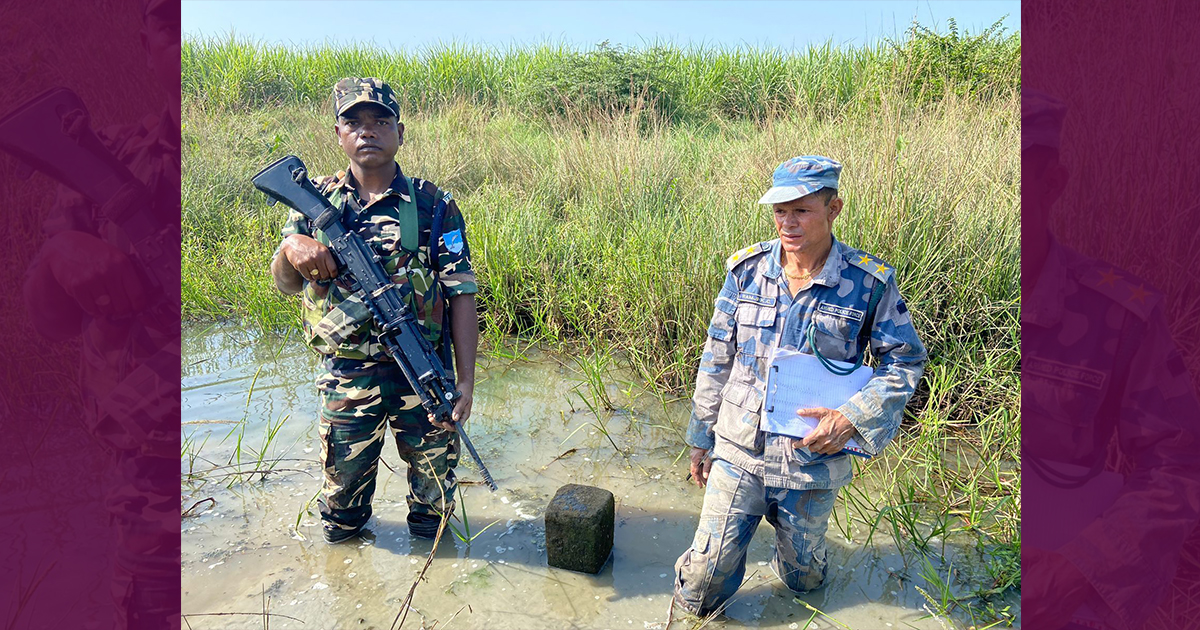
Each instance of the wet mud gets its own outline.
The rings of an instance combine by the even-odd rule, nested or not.
[[[447,532],[412,601],[405,628],[662,628],[671,597],[674,562],[692,541],[703,492],[687,482],[681,433],[688,419],[687,401],[663,401],[613,377],[604,392],[617,409],[607,412],[569,360],[530,350],[523,359],[481,358],[470,434],[501,490],[490,494],[466,456],[459,465],[467,521]],[[333,547],[323,542],[314,497],[320,485],[315,388],[318,360],[297,341],[260,337],[251,331],[224,325],[192,329],[185,338],[181,464],[183,508],[182,608],[191,629],[263,627],[262,611],[268,609],[271,628],[391,628],[433,544],[408,535],[404,468],[389,437],[381,468],[371,521],[364,536]],[[877,532],[868,546],[861,530],[848,539],[831,524],[828,582],[801,599],[829,616],[816,615],[781,585],[768,566],[774,530],[763,522],[749,550],[747,581],[724,614],[707,627],[805,628],[943,628],[946,622],[929,617],[918,573],[887,536]],[[608,488],[617,497],[614,554],[597,576],[547,567],[543,514],[556,489],[569,482]],[[945,556],[966,572],[975,560],[973,549],[947,542]]]

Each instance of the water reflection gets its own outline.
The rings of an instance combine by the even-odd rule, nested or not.
[[[546,354],[531,351],[527,361],[488,359],[482,361],[470,434],[502,489],[494,494],[475,484],[462,486],[473,543],[469,545],[447,533],[415,597],[406,628],[454,619],[458,627],[521,628],[651,628],[664,621],[671,594],[673,562],[692,539],[703,498],[702,492],[685,483],[686,467],[676,460],[683,443],[671,427],[684,427],[688,416],[686,402],[665,403],[650,395],[631,398],[613,384],[607,394],[620,410],[597,417],[582,399],[588,395],[570,368]],[[316,417],[318,403],[312,383],[318,358],[293,341],[273,338],[230,326],[214,326],[186,334],[183,385],[183,436],[196,452],[183,456],[182,470],[198,472],[183,488],[185,507],[211,496],[183,526],[183,612],[261,612],[264,592],[273,612],[305,621],[272,618],[271,628],[390,627],[432,544],[408,536],[404,482],[383,471],[366,537],[336,547],[323,543],[315,508],[303,510],[320,486]],[[831,526],[830,575],[827,585],[804,599],[854,628],[943,627],[924,610],[917,572],[878,532],[871,547],[863,545],[865,531],[849,543]],[[566,482],[594,485],[613,491],[618,504],[613,557],[597,576],[581,575],[546,566],[542,515],[555,491]],[[763,526],[749,549],[747,582],[727,611],[728,624],[772,628],[803,627],[812,614],[781,587],[768,567],[773,531]],[[239,478],[200,472],[237,462],[240,437],[242,462],[253,461],[273,426],[282,420],[265,459],[283,458],[272,473]],[[247,627],[249,617],[188,617],[194,629]],[[948,545],[946,553],[967,580],[975,552]],[[390,445],[382,459],[401,475],[403,465]],[[479,481],[469,460],[460,462],[460,480]],[[819,621],[810,627],[837,627],[830,621]]]

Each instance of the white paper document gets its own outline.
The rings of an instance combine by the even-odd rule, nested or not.
[[[873,374],[873,369],[863,365],[847,376],[837,376],[823,366],[817,357],[797,351],[777,348],[769,368],[764,405],[763,431],[804,439],[819,423],[819,419],[797,416],[796,411],[802,408],[823,407],[836,410],[865,386]],[[852,454],[869,456],[853,437],[844,448]],[[850,368],[853,364],[837,361],[831,361],[836,367]]]

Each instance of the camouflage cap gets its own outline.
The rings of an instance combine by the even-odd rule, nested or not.
[[[793,157],[779,165],[775,170],[773,176],[773,186],[759,200],[759,204],[770,204],[781,203],[800,198],[824,188],[837,188],[842,165],[837,161],[827,157],[815,155]]]
[[[1022,151],[1034,146],[1043,146],[1055,149],[1059,148],[1062,128],[1066,113],[1066,106],[1062,101],[1036,90],[1023,89],[1021,95],[1022,117],[1021,140]]]
[[[385,82],[377,78],[370,78],[348,77],[340,80],[333,88],[333,101],[335,118],[350,108],[360,103],[373,103],[386,107],[399,119],[400,113],[399,106],[392,88]]]

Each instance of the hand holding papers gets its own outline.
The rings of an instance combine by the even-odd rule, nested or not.
[[[817,427],[819,419],[799,416],[795,413],[800,409],[822,407],[836,410],[866,385],[873,373],[873,369],[865,366],[860,367],[847,376],[838,376],[828,371],[815,356],[781,348],[775,351],[768,373],[764,406],[764,431],[800,438],[804,438]],[[851,438],[844,450],[849,453],[865,457],[869,456],[855,440]],[[850,363],[832,362],[840,366],[853,367]]]

